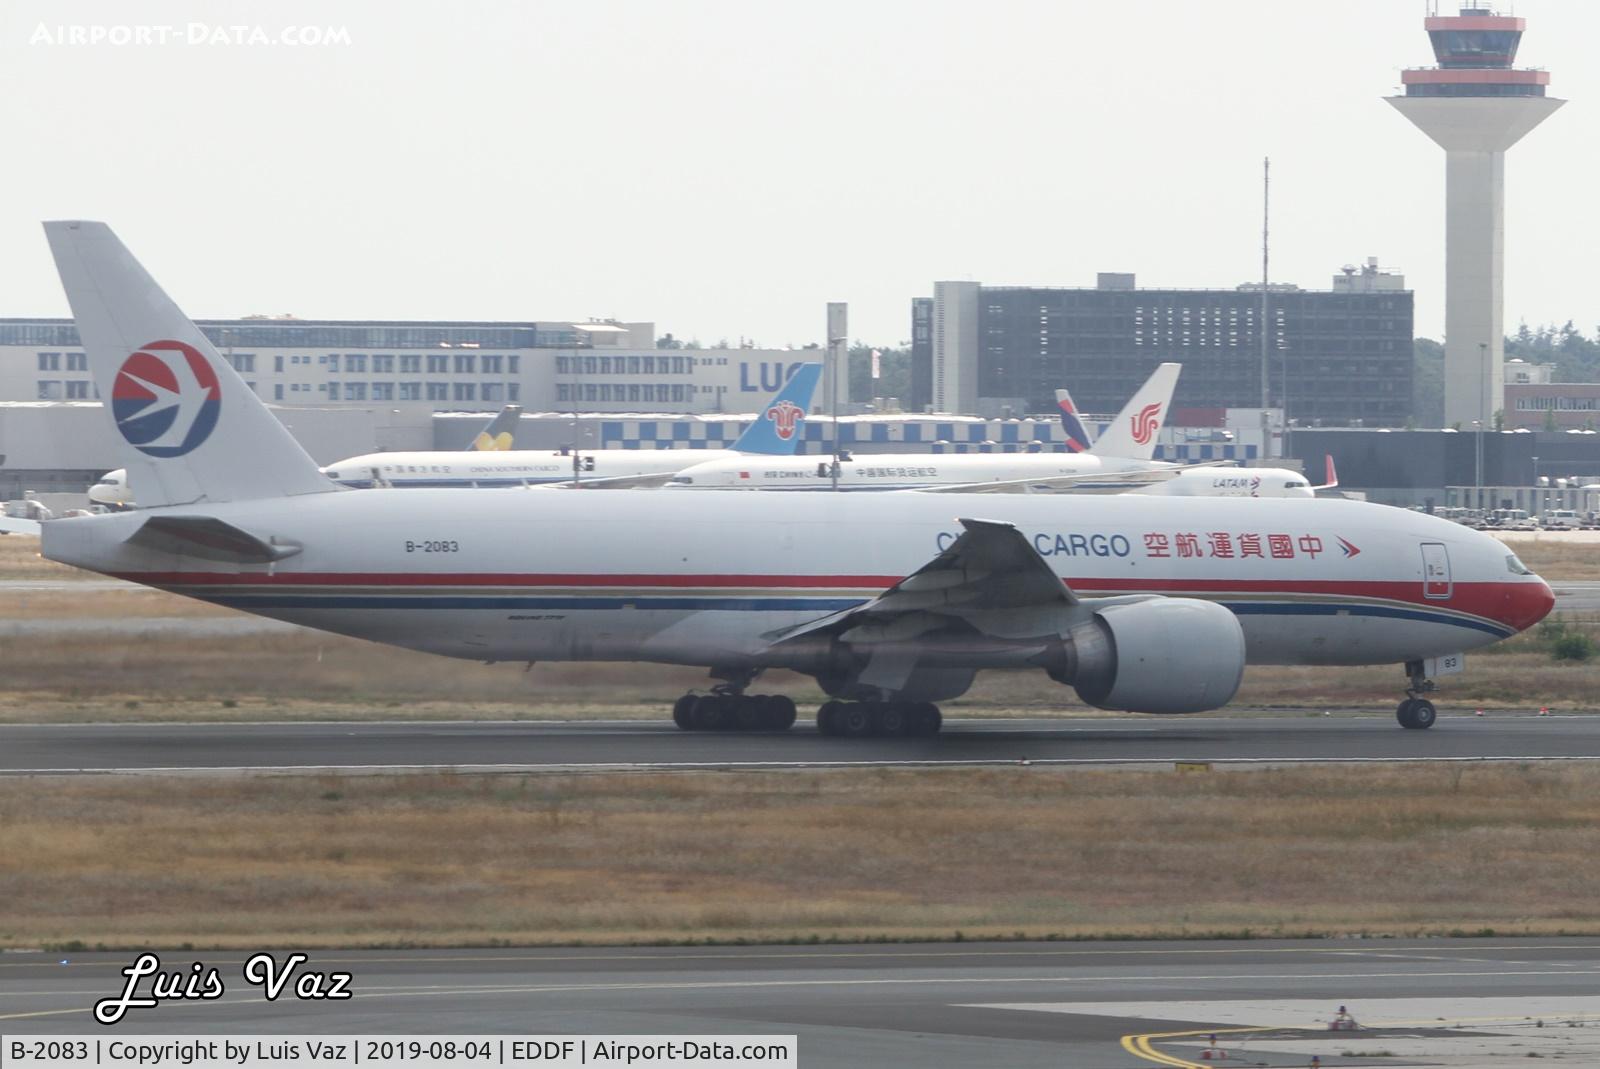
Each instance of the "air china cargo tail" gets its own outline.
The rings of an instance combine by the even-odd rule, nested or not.
[[[336,462],[324,471],[334,481],[350,487],[386,486],[396,488],[443,487],[496,487],[561,483],[579,486],[618,485],[638,477],[659,476],[658,483],[687,466],[706,460],[762,456],[777,458],[793,454],[803,435],[801,428],[821,372],[821,363],[798,364],[784,385],[729,449],[692,449],[506,450],[483,453],[419,452],[389,452],[363,455]]]
[[[643,661],[704,666],[721,683],[709,694],[680,698],[672,712],[685,729],[788,728],[797,712],[789,698],[748,693],[762,669],[783,666],[814,676],[831,698],[817,714],[820,731],[846,735],[932,733],[940,724],[936,702],[960,696],[983,668],[1038,669],[1098,707],[1173,714],[1217,709],[1233,697],[1246,664],[1404,664],[1410,685],[1396,715],[1407,728],[1433,724],[1432,676],[1459,671],[1463,651],[1488,645],[1537,623],[1554,603],[1549,587],[1491,537],[1417,513],[1347,501],[885,493],[850,495],[688,494],[666,491],[590,494],[442,489],[349,491],[334,487],[102,223],[56,222],[45,228],[98,384],[111,406],[130,464],[145,467],[155,497],[143,511],[46,522],[42,552],[55,560],[273,618],[417,650],[477,660]]]

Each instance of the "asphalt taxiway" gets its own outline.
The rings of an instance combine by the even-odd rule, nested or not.
[[[942,735],[928,739],[852,739],[825,737],[803,724],[786,733],[705,733],[680,731],[667,722],[407,722],[0,725],[0,775],[148,772],[344,771],[349,772],[578,770],[1040,764],[1129,765],[1183,761],[1237,762],[1600,759],[1600,715],[1441,716],[1434,729],[1402,730],[1392,718],[1299,714],[1256,717],[1041,719],[951,719]]]
[[[1306,1065],[1313,1053],[1327,1066],[1371,1063],[1340,1056],[1355,1049],[1392,1051],[1382,1064],[1489,1065],[1533,1051],[1577,1065],[1600,1059],[1600,939],[1432,940],[1352,939],[1286,942],[925,944],[793,947],[599,948],[310,952],[309,970],[350,972],[353,999],[337,1004],[281,998],[271,1003],[243,979],[244,952],[164,954],[164,968],[185,968],[194,960],[217,967],[226,989],[221,999],[134,1010],[114,1029],[100,1028],[89,1015],[95,1000],[117,994],[133,954],[0,953],[0,1029],[7,1033],[267,1033],[774,1034],[799,1036],[800,1064],[810,1067],[1071,1066],[1084,1069],[1196,1064],[1209,1029],[1260,1065]],[[1357,1034],[1326,1031],[1341,1004],[1369,1031]]]

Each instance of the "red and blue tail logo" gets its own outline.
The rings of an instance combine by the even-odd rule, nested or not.
[[[781,440],[788,441],[793,437],[799,421],[804,419],[805,412],[803,408],[784,398],[771,406],[765,411],[765,418],[774,423],[775,432]]]
[[[133,446],[151,457],[168,458],[186,455],[205,441],[214,430],[220,413],[221,391],[215,371],[199,350],[176,340],[157,340],[132,353],[117,372],[112,389],[111,408],[119,432]]]
[[[1160,402],[1147,404],[1136,414],[1132,417],[1130,430],[1134,441],[1142,446],[1149,443],[1159,427],[1160,420],[1159,415],[1162,406]]]
[[[1090,447],[1091,439],[1089,434],[1078,414],[1071,398],[1064,390],[1057,390],[1061,421],[1065,434],[1067,451],[1073,453],[1083,452]]]

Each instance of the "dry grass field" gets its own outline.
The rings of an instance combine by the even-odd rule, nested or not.
[[[0,721],[336,719],[441,719],[660,718],[677,695],[708,682],[704,671],[643,664],[488,665],[423,655],[300,629],[251,635],[82,632],[9,635],[0,651]],[[1600,663],[1553,662],[1546,638],[1534,631],[1470,657],[1466,674],[1447,680],[1437,700],[1441,708],[1586,709],[1600,707]],[[1350,710],[1390,716],[1403,684],[1398,666],[1347,669],[1261,667],[1249,669],[1236,706]],[[124,589],[5,591],[0,620],[40,622],[241,619],[240,614],[167,594],[131,587]],[[969,694],[944,706],[951,715],[1103,715],[1078,703],[1073,692],[1038,673],[987,672]],[[87,574],[38,559],[36,539],[0,537],[0,579],[35,578],[74,582]],[[1523,540],[1515,546],[1530,565],[1557,579],[1588,567],[1600,547]],[[772,672],[762,683],[807,705],[823,699],[810,679]],[[1576,621],[1593,632],[1596,621]]]
[[[1600,932],[1600,770],[1572,765],[1414,765],[1197,773],[1145,773],[1042,769],[554,777],[138,778],[0,781],[0,945],[296,946],[893,938],[1283,935]]]

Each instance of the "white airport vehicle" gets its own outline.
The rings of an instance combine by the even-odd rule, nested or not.
[[[1555,529],[1576,529],[1584,526],[1584,517],[1576,511],[1571,509],[1546,509],[1540,519],[1543,527]]]
[[[584,487],[628,485],[641,478],[663,481],[681,469],[705,459],[762,455],[778,457],[792,454],[801,439],[801,426],[823,367],[819,363],[798,364],[789,379],[730,449],[690,450],[599,449],[595,450],[508,450],[483,453],[419,452],[384,452],[348,458],[328,466],[324,473],[332,480],[348,487],[436,488],[445,487],[496,487],[554,484]]]
[[[506,405],[477,435],[471,445],[459,453],[446,455],[459,459],[462,453],[505,451],[511,448],[515,429],[523,410],[521,405]],[[129,487],[126,469],[117,469],[107,473],[88,489],[90,501],[116,509],[137,507],[133,493]]]
[[[1062,453],[991,453],[969,454],[881,453],[841,456],[837,484],[839,491],[882,491],[913,488],[1070,479],[1096,473],[1112,474],[1179,467],[1151,460],[1181,367],[1178,363],[1162,363],[1128,403],[1101,438],[1078,451]],[[790,457],[710,459],[679,471],[667,485],[676,490],[751,490],[818,491],[835,489],[831,456],[796,456]],[[1061,409],[1069,440],[1076,443],[1089,437],[1073,410]],[[1065,391],[1057,391],[1058,403],[1072,404]]]
[[[1418,513],[1349,501],[901,493],[832,495],[492,492],[451,489],[346,491],[331,482],[102,223],[48,222],[45,229],[95,378],[114,419],[145,509],[43,524],[42,553],[49,559],[273,618],[417,650],[485,661],[644,661],[703,666],[724,682],[710,694],[679,699],[673,716],[683,728],[788,727],[796,715],[792,700],[745,693],[762,670],[780,666],[813,675],[832,698],[817,715],[825,734],[933,733],[941,721],[935,702],[960,696],[983,668],[1037,668],[1099,708],[1178,714],[1218,709],[1234,696],[1246,663],[1319,665],[1404,663],[1410,686],[1396,716],[1409,729],[1433,724],[1432,677],[1460,671],[1463,654],[1531,627],[1553,607],[1552,590],[1494,538]]]

